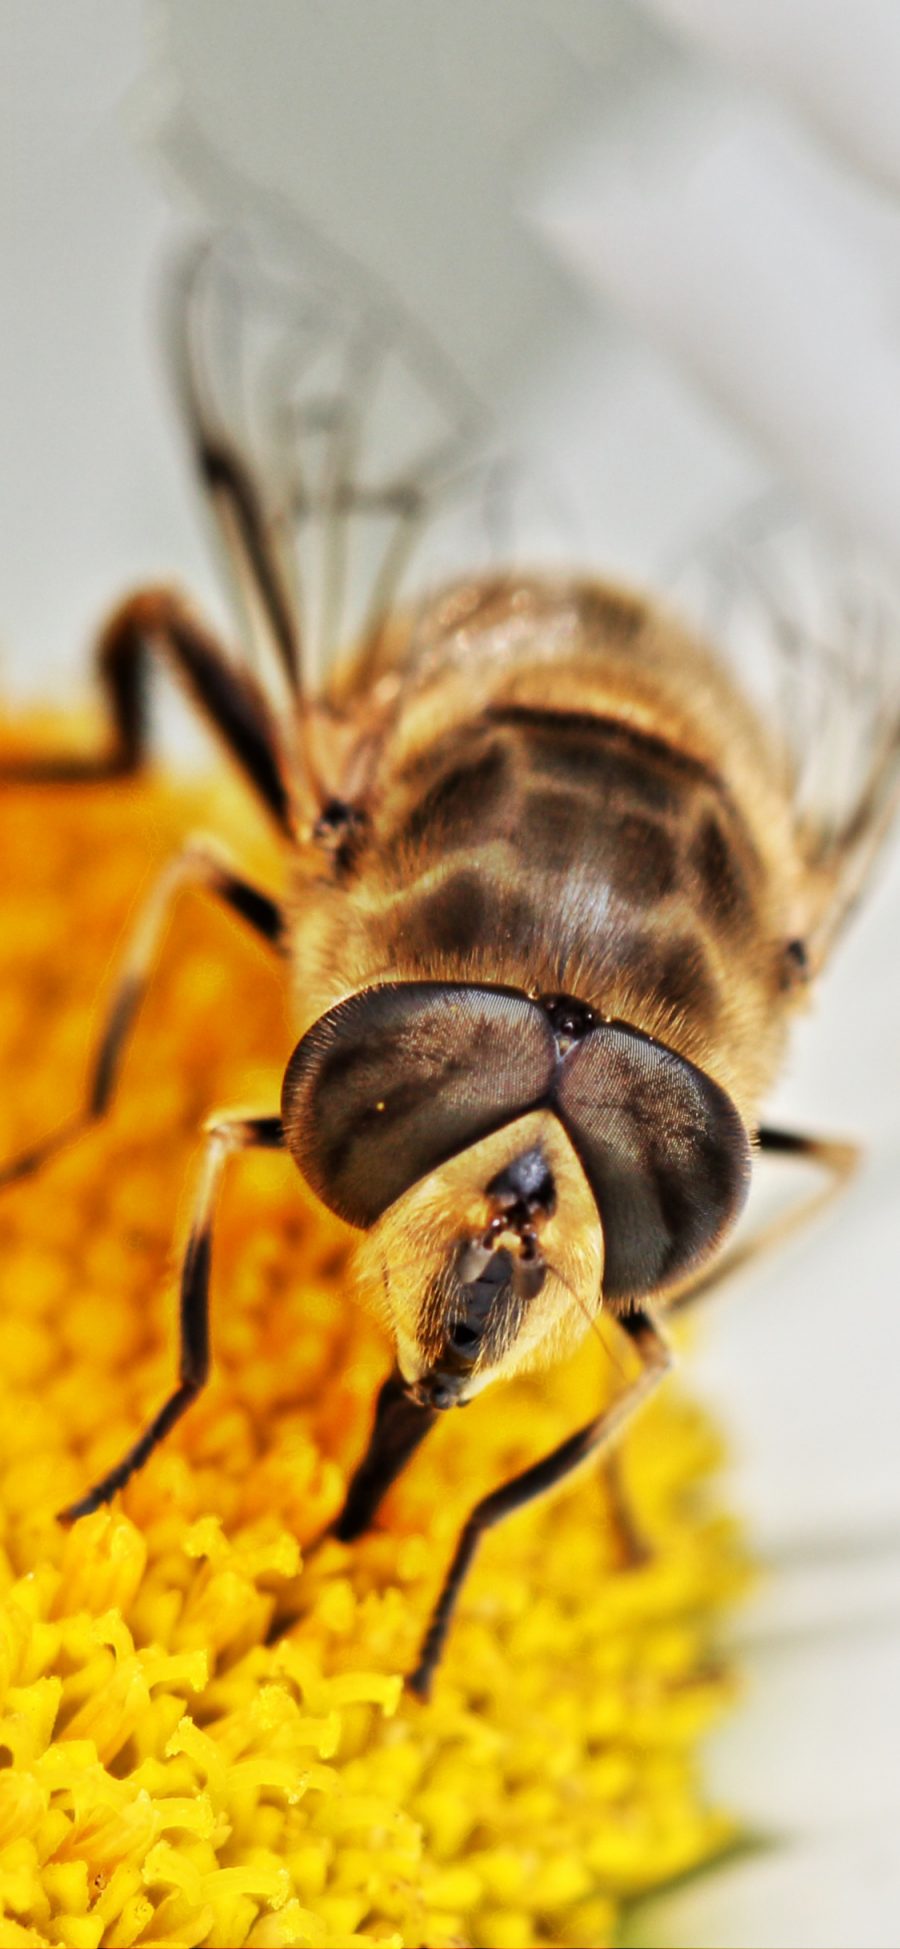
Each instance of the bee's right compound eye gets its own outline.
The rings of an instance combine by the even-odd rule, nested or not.
[[[545,1013],[518,991],[449,983],[384,984],[349,997],[317,1021],[296,1047],[285,1075],[282,1108],[287,1144],[308,1183],[329,1208],[359,1229],[371,1226],[397,1198],[451,1157],[525,1113],[547,1095],[557,1062],[556,1041]]]
[[[710,1255],[740,1213],[749,1185],[750,1145],[741,1117],[723,1089],[684,1057],[623,1023],[599,1026],[573,1047],[562,1065],[555,1105],[575,1146],[596,1199],[603,1228],[605,1248],[604,1293],[609,1300],[637,1300],[690,1274]]]

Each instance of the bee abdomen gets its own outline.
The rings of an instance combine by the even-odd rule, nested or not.
[[[657,734],[612,716],[501,704],[439,738],[394,780],[373,838],[379,854],[379,898],[368,902],[367,929],[378,962],[408,978],[473,978],[578,992],[600,1009],[621,996],[647,998],[643,1024],[652,1028],[661,1011],[689,1022],[701,1036],[719,1035],[734,961],[759,958],[767,927],[765,874],[751,836],[725,780],[709,765]]]

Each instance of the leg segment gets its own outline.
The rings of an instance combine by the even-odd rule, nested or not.
[[[854,1144],[843,1140],[819,1139],[763,1126],[758,1133],[758,1147],[763,1154],[793,1158],[816,1165],[827,1174],[825,1184],[767,1223],[747,1239],[732,1247],[711,1269],[702,1272],[691,1284],[665,1298],[666,1318],[680,1314],[697,1301],[723,1289],[732,1279],[814,1219],[848,1183],[858,1166],[860,1152]],[[605,1463],[611,1520],[625,1565],[636,1566],[647,1560],[649,1552],[634,1519],[621,1477],[618,1453],[614,1450]]]
[[[97,665],[111,720],[111,734],[107,746],[96,754],[39,758],[3,765],[2,777],[49,783],[101,780],[137,772],[146,757],[148,664],[154,655],[169,664],[220,739],[277,826],[289,837],[292,831],[289,798],[276,728],[260,689],[249,672],[234,667],[212,634],[176,591],[164,587],[142,590],[127,600],[111,617],[97,645]]]
[[[772,1219],[751,1236],[732,1247],[721,1260],[683,1289],[674,1292],[665,1300],[666,1316],[682,1311],[714,1288],[718,1290],[761,1256],[775,1249],[818,1216],[849,1183],[858,1168],[861,1153],[858,1146],[847,1140],[818,1138],[765,1126],[758,1130],[758,1146],[762,1154],[790,1158],[815,1165],[827,1175],[823,1186],[799,1200],[797,1204]]]
[[[469,1570],[484,1532],[518,1509],[554,1489],[589,1458],[606,1448],[617,1437],[666,1372],[671,1358],[665,1338],[649,1314],[639,1310],[617,1321],[631,1339],[641,1359],[642,1371],[630,1388],[601,1413],[543,1458],[479,1502],[466,1522],[424,1638],[417,1667],[408,1680],[409,1687],[421,1697],[427,1698],[465,1578]]]
[[[626,1570],[637,1569],[648,1562],[652,1555],[652,1548],[642,1534],[633,1512],[630,1496],[623,1478],[621,1452],[618,1447],[614,1447],[602,1460],[602,1474],[607,1500],[610,1530],[616,1549],[616,1560],[619,1568]]]
[[[110,1500],[146,1460],[198,1394],[208,1375],[209,1361],[208,1303],[213,1221],[217,1196],[226,1160],[232,1152],[253,1148],[279,1149],[284,1147],[282,1123],[278,1116],[216,1120],[207,1127],[206,1151],[189,1240],[183,1261],[180,1291],[180,1346],[179,1383],[150,1424],[118,1464],[76,1502],[60,1512],[59,1521],[72,1522]]]
[[[91,1069],[84,1108],[52,1135],[0,1168],[0,1186],[33,1173],[49,1158],[107,1113],[118,1082],[125,1045],[147,987],[153,961],[173,900],[184,885],[205,886],[251,926],[265,940],[278,949],[283,936],[283,917],[277,902],[235,871],[226,853],[211,840],[196,836],[162,871],[139,916],[124,957]]]
[[[351,1478],[343,1508],[333,1527],[333,1532],[341,1541],[352,1541],[369,1527],[386,1492],[402,1471],[439,1416],[439,1411],[422,1406],[410,1399],[399,1371],[395,1369],[383,1384],[377,1400],[374,1424],[366,1452]]]

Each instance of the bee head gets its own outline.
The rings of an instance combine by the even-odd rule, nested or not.
[[[625,1023],[605,1021],[578,998],[464,983],[410,982],[376,986],[341,1001],[310,1029],[295,1049],[285,1077],[282,1110],[286,1141],[307,1181],[327,1205],[361,1231],[361,1280],[395,1334],[400,1368],[414,1397],[433,1408],[463,1403],[491,1379],[555,1356],[582,1335],[604,1299],[620,1309],[677,1283],[711,1255],[740,1210],[747,1187],[750,1150],[742,1120],[722,1088],[678,1053]]]
[[[495,1377],[507,1376],[562,1352],[585,1333],[601,1302],[603,1260],[602,1231],[590,1189],[566,1135],[550,1113],[539,1110],[474,1145],[410,1189],[366,1235],[359,1252],[360,1281],[384,1313],[396,1338],[400,1369],[419,1403],[439,1409],[465,1403]]]

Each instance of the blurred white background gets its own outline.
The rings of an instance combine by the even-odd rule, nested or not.
[[[88,634],[110,600],[141,576],[179,575],[220,615],[221,599],[163,382],[151,311],[161,254],[176,218],[257,190],[274,192],[386,281],[443,343],[517,445],[528,445],[572,515],[573,554],[600,569],[652,582],[763,489],[784,485],[838,534],[900,573],[900,17],[894,0],[445,0],[178,0],[163,6],[132,0],[4,0],[0,84],[6,158],[2,258],[0,651],[4,684],[63,699],[84,690]],[[774,1842],[769,1852],[687,1888],[635,1922],[635,1940],[700,1945],[890,1945],[900,1940],[900,1461],[897,1184],[900,1136],[896,1016],[900,867],[897,851],[798,1042],[772,1118],[866,1137],[868,1167],[840,1211],[710,1313],[691,1376],[732,1432],[735,1500],[772,1575],[740,1628],[750,1685],[745,1706],[711,1756],[720,1791]]]

